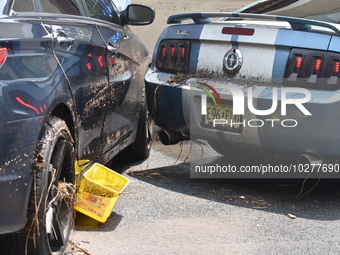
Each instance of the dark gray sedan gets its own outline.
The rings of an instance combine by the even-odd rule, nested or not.
[[[73,220],[73,210],[75,170],[83,162],[96,162],[105,164],[123,149],[128,149],[132,158],[143,159],[148,157],[150,149],[149,121],[144,94],[144,76],[150,61],[150,56],[145,46],[130,29],[128,25],[147,25],[154,21],[154,10],[141,5],[130,5],[123,11],[119,12],[111,0],[8,0],[0,2],[0,181],[0,228],[1,254],[64,254]]]

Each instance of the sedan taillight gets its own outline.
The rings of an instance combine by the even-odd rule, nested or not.
[[[7,56],[7,52],[8,52],[7,48],[2,48],[4,47],[0,48],[0,68],[1,68],[3,64],[6,60]]]
[[[335,53],[318,51],[301,49],[293,49],[290,54],[286,68],[285,75],[285,82],[287,85],[310,88],[328,90],[335,90],[340,89],[340,55]]]
[[[166,40],[161,42],[158,50],[156,62],[156,67],[161,71],[173,73],[187,73],[189,68],[190,43],[189,41],[185,40]]]

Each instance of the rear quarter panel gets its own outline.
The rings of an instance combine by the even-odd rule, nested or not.
[[[8,52],[7,58],[0,70],[0,191],[1,195],[0,200],[0,233],[6,233],[16,231],[23,227],[26,222],[27,207],[32,181],[32,168],[35,158],[36,147],[45,118],[49,115],[54,107],[62,102],[72,106],[70,92],[64,75],[52,51],[52,43],[40,21],[33,17],[21,18],[19,19],[0,18],[0,47],[7,48]]]

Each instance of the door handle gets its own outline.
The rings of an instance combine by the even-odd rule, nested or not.
[[[63,31],[59,31],[56,39],[57,39],[58,42],[60,46],[65,46],[69,47],[74,44],[74,39],[67,36],[67,34]]]

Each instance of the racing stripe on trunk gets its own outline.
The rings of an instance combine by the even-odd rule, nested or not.
[[[222,24],[218,23],[209,24],[205,24],[200,39],[201,43],[198,64],[198,70],[207,70],[219,73],[223,72],[223,62],[225,54],[232,48],[240,50],[243,56],[243,63],[239,72],[233,77],[236,79],[246,79],[253,80],[259,78],[263,81],[270,82],[272,78],[273,63],[275,56],[275,43],[278,31],[278,28],[268,28],[261,23],[262,27],[255,27],[251,24],[243,24],[230,22]],[[237,28],[254,29],[254,34],[250,35],[230,34],[222,33],[223,28]]]
[[[237,49],[239,46],[238,42],[239,38],[239,35],[232,35],[231,41],[232,47],[233,48]],[[235,28],[241,28],[244,26],[235,26]]]

